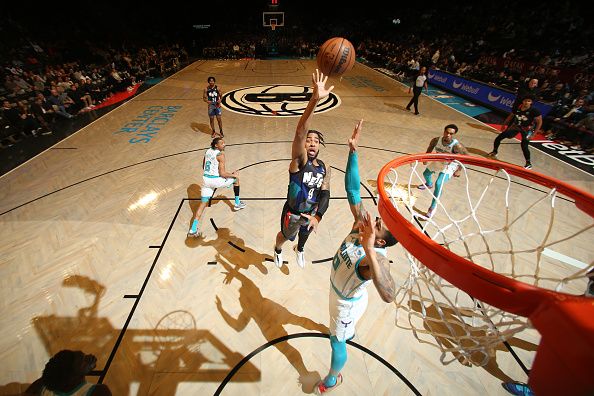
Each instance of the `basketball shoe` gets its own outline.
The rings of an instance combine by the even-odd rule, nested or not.
[[[246,203],[242,201],[240,201],[239,204],[234,204],[233,210],[238,211],[246,207]]]
[[[534,394],[527,384],[522,383],[518,382],[504,382],[506,383],[502,383],[502,387],[511,394],[521,396],[534,396]]]
[[[338,387],[343,381],[342,375],[338,373],[337,380],[337,381],[335,385],[331,387],[327,387],[324,383],[324,380],[319,381],[316,385],[314,391],[315,395],[321,395],[326,394],[332,391]]]
[[[303,269],[305,267],[305,263],[304,252],[299,251],[297,250],[297,246],[296,244],[293,248],[294,251],[296,255],[296,258],[298,266]]]
[[[202,232],[198,230],[195,231],[197,232],[194,232],[190,229],[187,234],[187,237],[191,237],[196,238],[202,237]]]
[[[429,188],[429,189],[433,187],[433,185],[431,184],[420,184],[417,188],[421,190],[425,190],[425,189]]]
[[[274,257],[274,261],[275,265],[279,268],[281,268],[283,265],[282,251],[279,253],[276,252],[276,248],[274,247],[273,246]]]

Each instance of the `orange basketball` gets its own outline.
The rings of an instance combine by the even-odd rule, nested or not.
[[[333,77],[338,77],[351,70],[355,62],[355,50],[352,44],[347,39],[340,37],[335,37],[328,40],[321,46],[317,55],[317,61],[318,69],[325,75]]]

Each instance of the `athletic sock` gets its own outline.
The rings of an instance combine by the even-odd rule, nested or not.
[[[198,220],[196,219],[194,219],[191,227],[191,233],[195,233],[197,232],[198,224]]]
[[[235,198],[235,205],[239,205],[240,203],[239,190],[239,186],[235,186],[233,187]]]
[[[300,252],[303,252],[304,250],[304,246],[309,237],[310,234],[308,233],[302,233],[300,232],[298,236],[297,250]]]

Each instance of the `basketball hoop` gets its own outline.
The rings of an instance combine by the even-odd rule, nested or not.
[[[594,350],[594,299],[580,295],[590,284],[594,263],[591,243],[594,239],[594,196],[556,179],[514,165],[478,157],[441,154],[415,154],[394,159],[381,169],[377,182],[379,198],[378,208],[384,222],[405,249],[411,266],[409,278],[396,295],[397,308],[407,312],[408,327],[421,342],[424,335],[432,334],[438,342],[434,344],[442,350],[442,362],[447,364],[445,354],[449,352],[460,354],[473,364],[485,364],[493,347],[533,324],[542,337],[528,382],[536,394],[593,394],[594,378],[590,365]],[[431,189],[419,190],[416,186],[427,183],[418,168],[424,169],[423,162],[438,162],[457,165],[462,177],[448,182],[437,197]],[[552,248],[580,256],[582,266],[577,271],[545,256],[566,257]],[[413,205],[430,201],[437,211],[432,215],[421,214]],[[576,208],[582,212],[566,219],[558,214]],[[402,186],[414,199],[402,199]],[[392,196],[391,186],[398,186],[399,196]],[[473,359],[477,352],[481,353],[482,359]]]

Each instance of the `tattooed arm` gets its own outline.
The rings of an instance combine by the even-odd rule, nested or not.
[[[387,303],[393,302],[395,293],[395,282],[391,275],[389,261],[386,257],[376,252],[374,246],[376,237],[375,232],[375,223],[371,221],[370,213],[366,213],[359,226],[359,237],[366,254],[362,261],[361,265],[366,266],[369,270],[368,274],[368,279],[372,279],[374,285],[383,301]]]

